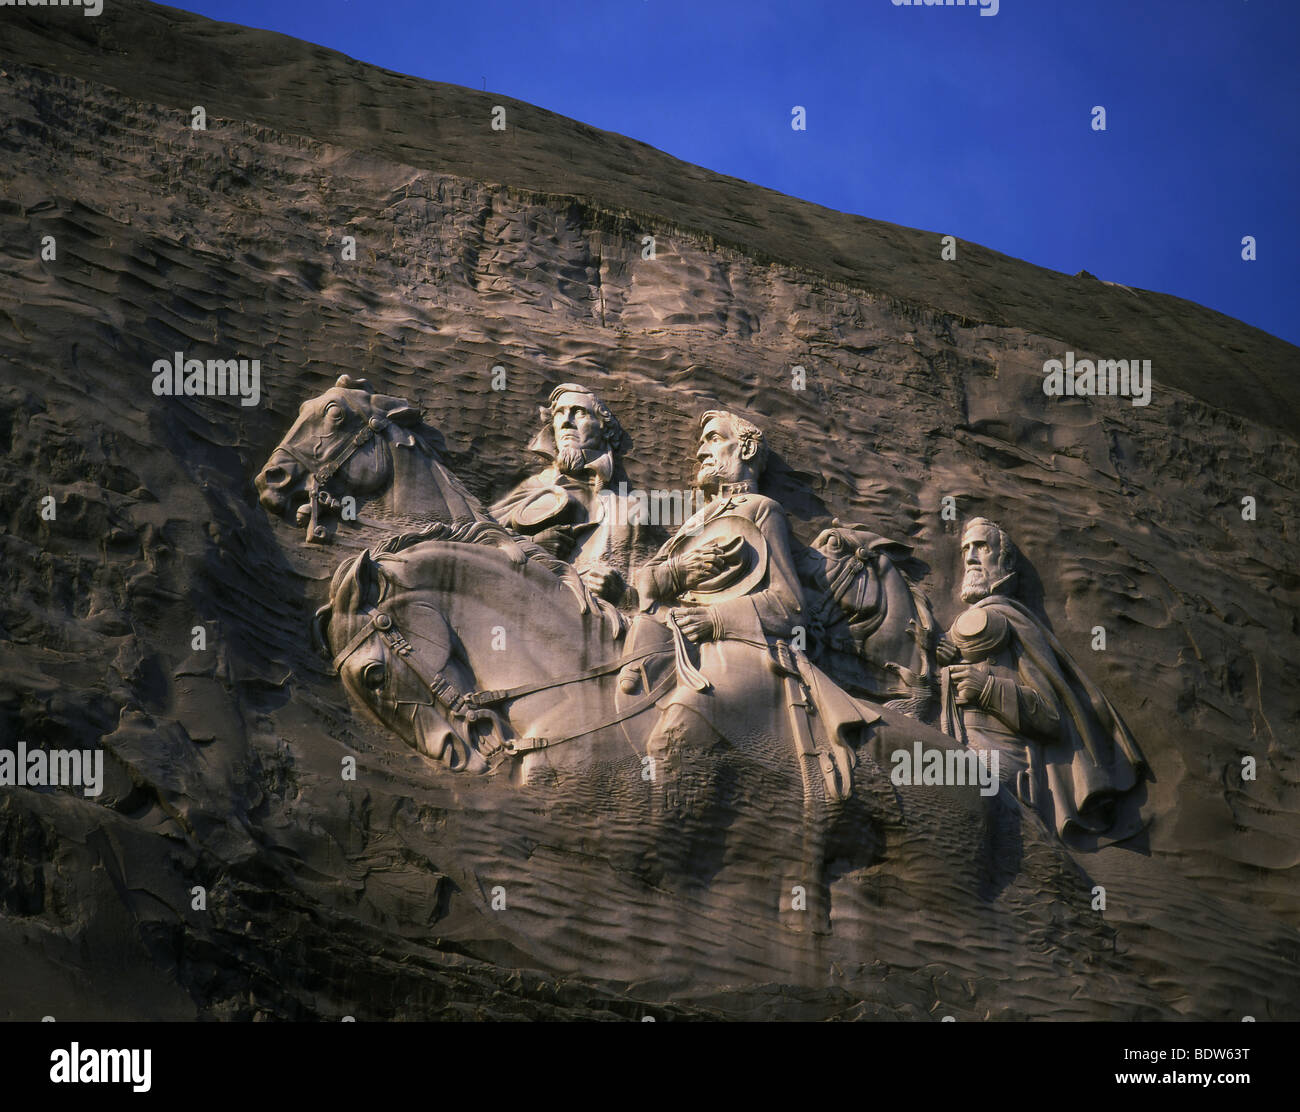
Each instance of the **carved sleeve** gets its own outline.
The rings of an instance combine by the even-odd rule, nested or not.
[[[643,608],[654,602],[670,602],[676,599],[682,589],[680,576],[675,558],[668,556],[663,549],[635,572],[634,587]]]
[[[1060,734],[1060,718],[1054,700],[1044,698],[1034,686],[1020,683],[1009,676],[994,673],[990,675],[979,697],[979,706],[1001,720],[1017,735],[1042,740],[1053,740]],[[1044,679],[1043,689],[1048,689]]]

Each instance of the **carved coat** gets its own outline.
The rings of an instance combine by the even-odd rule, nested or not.
[[[577,477],[564,473],[554,464],[523,481],[491,507],[492,515],[503,525],[527,536],[535,536],[553,525],[575,526],[576,546],[565,558],[580,571],[602,561],[621,575],[627,588],[622,598],[611,600],[621,607],[636,606],[633,578],[637,565],[652,551],[658,538],[650,527],[640,520],[636,503],[617,494],[618,484],[627,481],[607,454],[598,458]],[[520,521],[520,514],[531,501],[547,489],[558,489],[568,496],[568,505],[552,518],[538,523]]]
[[[1022,750],[1024,754],[1010,763],[1026,772],[1014,786],[1022,800],[1035,808],[1064,840],[1069,833],[1073,841],[1120,840],[1140,830],[1142,823],[1134,800],[1122,798],[1141,783],[1147,766],[1140,749],[1116,709],[1074,661],[1053,634],[1022,603],[1003,595],[991,595],[973,604],[1002,616],[1009,626],[1009,637],[987,662],[992,673],[976,704],[957,708],[950,696],[944,700],[942,724],[945,732],[980,749]]]
[[[849,793],[855,756],[851,745],[860,728],[879,719],[879,715],[848,695],[811,663],[803,652],[791,649],[790,640],[807,621],[803,595],[791,550],[791,540],[785,513],[777,501],[755,492],[750,483],[725,484],[716,498],[687,521],[681,530],[637,574],[642,609],[653,610],[659,605],[691,605],[691,598],[675,582],[667,561],[685,537],[697,535],[718,518],[734,517],[751,524],[766,547],[766,571],[743,593],[708,604],[716,637],[698,646],[698,670],[710,687],[703,692],[681,683],[660,707],[679,705],[692,709],[724,735],[739,723],[750,722],[778,737],[808,735],[805,756],[818,756],[831,796],[842,799]],[[809,716],[803,707],[809,698],[816,712]]]

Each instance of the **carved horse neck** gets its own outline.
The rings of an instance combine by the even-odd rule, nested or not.
[[[369,503],[372,509],[411,518],[451,523],[488,519],[480,504],[442,463],[421,429],[402,426],[381,415],[367,416],[360,412],[358,427],[334,448],[322,466],[312,469],[308,461],[299,461],[309,468],[317,490],[330,490],[329,502],[350,494]]]
[[[625,652],[624,638],[612,635],[604,615],[595,611],[583,615],[573,594],[556,575],[530,562],[520,568],[499,550],[484,546],[431,541],[377,559],[388,586],[379,605],[401,628],[405,606],[412,602],[434,607],[454,633],[457,654],[446,673],[461,696],[469,696],[478,708],[502,714],[514,739],[554,739],[584,728],[616,724],[615,691]],[[627,755],[627,743],[621,732],[592,729],[592,734],[565,744],[547,757],[567,765],[592,759],[594,748],[605,750],[613,737],[615,749]],[[418,652],[410,655],[416,670],[422,667]],[[524,692],[506,699],[493,699],[503,692]]]
[[[301,405],[298,417],[255,480],[261,502],[272,513],[286,514],[308,527],[308,541],[325,541],[329,533],[324,521],[331,515],[348,516],[346,498],[422,522],[456,523],[491,520],[478,502],[438,459],[417,408],[402,399],[372,392],[364,381],[342,376],[334,387]]]

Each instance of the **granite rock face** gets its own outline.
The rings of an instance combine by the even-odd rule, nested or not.
[[[938,236],[832,212],[685,164],[638,144],[494,95],[408,79],[293,40],[125,0],[89,21],[78,12],[9,11],[0,29],[0,747],[103,748],[103,794],[0,786],[0,1017],[435,1018],[448,1017],[1295,1018],[1300,992],[1300,536],[1300,350],[1178,298],[1046,271],[967,243],[942,262]],[[1039,611],[1124,716],[1151,764],[1150,827],[1138,844],[1078,855],[1028,829],[1014,846],[971,798],[889,783],[888,750],[928,734],[892,711],[859,766],[857,808],[830,856],[831,921],[823,933],[715,890],[684,901],[645,853],[637,811],[608,769],[503,795],[446,777],[354,709],[305,634],[336,566],[361,540],[314,547],[259,506],[253,478],[305,402],[345,373],[419,404],[449,468],[488,506],[536,468],[525,449],[548,391],[562,381],[596,388],[631,436],[627,475],[647,488],[688,485],[700,412],[725,406],[761,422],[775,451],[766,485],[805,544],[837,517],[913,545],[916,574],[945,627],[958,613],[960,522],[987,515],[1015,533]],[[735,785],[717,816],[719,870],[745,840],[799,821],[773,804],[761,772],[734,754],[711,772]],[[1042,366],[1064,356],[1152,360],[1153,399],[1045,397]],[[259,400],[154,395],[152,365],[179,351],[196,359],[259,359]],[[507,131],[490,130],[492,105],[507,106]],[[207,130],[190,128],[192,106],[206,107]]]

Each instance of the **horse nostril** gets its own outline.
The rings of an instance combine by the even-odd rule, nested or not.
[[[281,467],[276,466],[267,468],[263,473],[263,478],[268,486],[278,487],[285,485],[291,481],[290,475]]]

